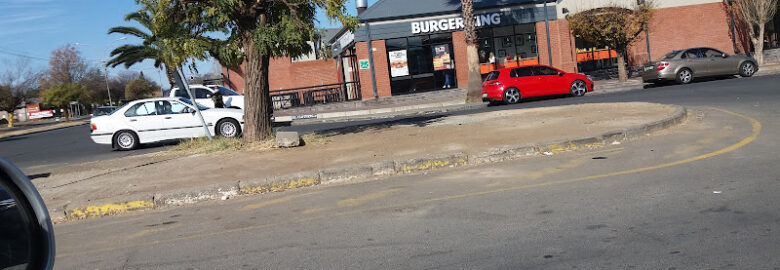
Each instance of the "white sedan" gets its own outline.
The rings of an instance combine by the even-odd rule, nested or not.
[[[189,99],[181,98],[154,98],[133,101],[116,110],[112,114],[91,118],[91,139],[97,144],[109,144],[120,150],[130,150],[135,148],[140,144],[170,140],[200,137],[206,136],[205,132],[193,104]],[[236,137],[240,136],[243,129],[244,119],[243,109],[209,108],[198,104],[209,131],[213,136]]]

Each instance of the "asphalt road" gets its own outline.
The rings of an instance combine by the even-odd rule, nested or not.
[[[52,168],[73,163],[95,161],[167,150],[173,143],[146,145],[141,149],[129,152],[114,151],[108,146],[94,144],[89,138],[87,130],[83,127],[74,127],[60,130],[0,140],[0,156],[10,160],[28,174],[46,173]],[[740,93],[746,89],[755,88],[772,91],[780,79],[780,75],[749,78],[737,78],[696,83],[689,85],[673,85],[635,91],[571,98],[570,97],[537,99],[510,106],[498,106],[452,113],[437,113],[428,116],[459,114],[466,114],[509,109],[564,105],[582,103],[632,101],[642,101],[678,104],[687,106],[705,104],[716,105],[727,103],[740,102]],[[382,124],[389,121],[401,122],[414,117],[398,116],[400,117],[363,121],[315,124],[297,126],[279,127],[279,130],[297,131],[307,133],[359,125]]]
[[[279,193],[245,197],[55,225],[58,247],[57,269],[777,269],[780,238],[780,204],[776,203],[780,189],[780,143],[776,139],[780,130],[780,93],[776,86],[780,77],[762,77],[666,87],[612,95],[548,100],[516,106],[546,106],[581,102],[646,101],[687,105],[692,115],[686,123],[647,137],[593,150],[572,152],[487,165],[435,171],[430,173],[390,178],[367,182],[314,187]]]

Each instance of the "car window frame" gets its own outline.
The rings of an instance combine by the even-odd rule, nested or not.
[[[681,56],[681,59],[698,59],[703,58],[701,54],[700,55],[700,50],[699,48],[695,48],[693,49],[689,49],[684,51]],[[687,54],[690,52],[693,52],[694,56],[695,55],[697,56],[693,58],[688,58]]]
[[[127,109],[124,114],[125,117],[138,117],[151,116],[155,116],[159,115],[155,105],[154,102],[156,101],[146,101],[142,102],[139,102],[135,104],[134,104]],[[152,107],[154,108],[154,114],[139,115],[135,114],[131,115],[127,115],[129,114],[127,113],[132,111],[134,114],[137,109],[138,108],[135,107],[143,105],[148,103],[152,103]]]
[[[520,67],[512,69],[512,72],[514,72],[516,76],[512,77],[513,78],[518,78],[531,77],[536,76],[535,72],[534,71],[534,67]],[[530,72],[528,73],[530,74],[521,76],[520,70],[527,70]],[[510,72],[510,76],[512,75]]]
[[[704,58],[721,58],[724,53],[725,55],[725,53],[716,49],[712,48],[702,48],[702,55],[705,56]],[[706,50],[707,51],[713,51],[717,53],[718,54],[712,55],[714,56],[706,57]]]
[[[217,91],[223,96],[240,96],[241,94],[235,91],[225,87],[219,86],[217,86]],[[222,92],[227,92],[232,94],[226,94]]]
[[[161,102],[166,102],[170,104],[172,109],[174,105],[175,104],[179,104],[183,106],[186,108],[194,110],[193,108],[184,103],[177,100],[161,100]],[[171,113],[166,113],[164,110],[160,112],[159,111],[159,115],[171,115],[186,114],[190,112],[188,111],[183,111],[177,112],[173,110],[171,110]]]
[[[553,68],[545,66],[535,66],[533,70],[535,76],[555,76],[559,74],[561,72]],[[550,74],[542,74],[542,70],[544,69],[548,69],[550,71],[554,71],[554,73]]]

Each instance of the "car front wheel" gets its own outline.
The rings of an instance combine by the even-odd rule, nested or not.
[[[579,97],[584,96],[587,92],[587,86],[585,82],[581,80],[576,80],[571,84],[570,88],[570,92],[572,96]]]
[[[515,88],[510,88],[504,91],[504,102],[507,104],[515,104],[519,102],[521,98],[521,95],[519,90]]]
[[[739,75],[742,77],[750,77],[754,75],[755,73],[755,65],[751,62],[745,62],[740,66],[740,70]]]
[[[138,138],[133,132],[129,131],[121,131],[116,134],[115,141],[116,148],[122,151],[126,151],[135,149],[139,145]]]
[[[218,135],[228,138],[234,138],[240,136],[241,132],[241,128],[237,121],[230,119],[221,120],[217,125],[216,130]]]

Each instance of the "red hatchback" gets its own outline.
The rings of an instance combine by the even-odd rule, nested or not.
[[[498,102],[503,102],[509,104],[515,104],[522,98],[539,96],[569,94],[575,96],[582,96],[593,90],[593,82],[586,75],[574,73],[567,73],[551,67],[543,65],[532,65],[503,69],[489,73],[483,82],[482,91],[482,97],[483,101]]]

